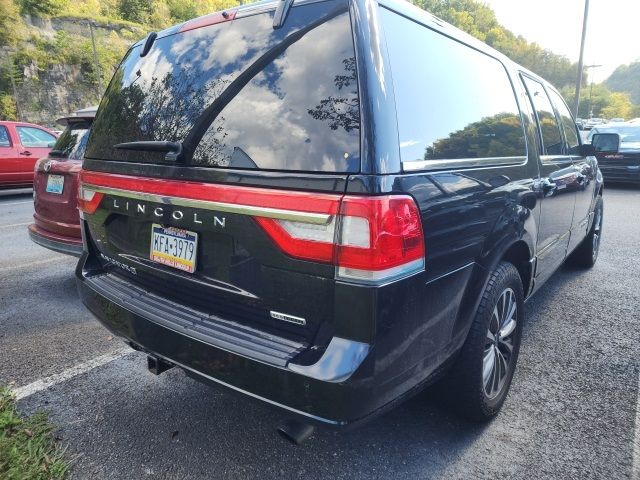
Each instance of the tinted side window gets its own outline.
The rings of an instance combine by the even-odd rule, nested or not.
[[[53,144],[57,140],[54,136],[42,130],[33,127],[17,126],[16,129],[20,138],[21,144],[25,147],[47,147]]]
[[[11,145],[7,129],[3,126],[0,126],[0,147],[10,147]]]
[[[405,162],[421,162],[427,168],[430,161],[449,159],[472,159],[506,157],[524,157],[526,153],[525,139],[520,115],[512,86],[504,66],[497,60],[401,16],[383,8],[381,14],[385,28],[393,78],[398,121],[401,158],[406,167],[413,168]]]
[[[578,140],[577,128],[572,116],[562,97],[556,92],[549,89],[550,96],[560,116],[561,123],[563,128],[567,144],[569,149],[569,153],[574,155],[578,154],[579,138]]]
[[[529,96],[537,116],[542,136],[542,155],[561,155],[563,152],[563,144],[559,126],[550,101],[542,85],[542,84],[527,77],[522,77],[526,87]]]

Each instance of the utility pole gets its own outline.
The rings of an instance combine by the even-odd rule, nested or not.
[[[97,84],[96,82],[98,97],[98,103],[101,98],[104,91],[102,83],[101,71],[98,59],[94,30],[94,26],[93,22],[89,22],[89,25],[92,43],[94,60],[95,70],[97,77]]]
[[[575,117],[578,117],[579,108],[580,100],[580,93],[582,81],[583,67],[584,54],[584,50],[587,26],[589,5],[589,0],[585,0],[585,4],[583,22],[581,42],[576,82],[574,103],[575,107]]]

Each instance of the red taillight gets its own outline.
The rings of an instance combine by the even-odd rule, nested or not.
[[[405,275],[424,268],[425,249],[420,215],[415,201],[409,196],[355,197],[344,196],[341,206],[341,225],[337,256],[338,276],[355,280],[376,282]]]
[[[95,191],[89,187],[80,184],[78,192],[78,206],[79,210],[85,213],[92,214],[96,211],[104,195],[103,193]]]
[[[128,196],[127,192],[148,194],[150,202],[156,196],[160,202],[169,197],[179,204],[225,211],[252,216],[275,244],[287,255],[295,258],[335,265],[337,278],[356,282],[379,283],[402,277],[424,269],[425,250],[420,213],[414,199],[405,195],[391,195],[370,197],[315,193],[149,178],[83,171],[79,175],[80,186],[78,202],[80,210],[90,214],[96,211],[106,191],[110,194]]]
[[[413,199],[407,196],[362,197],[345,196],[341,199],[339,214],[330,218],[323,224],[310,224],[303,221],[291,221],[267,218],[255,219],[285,254],[298,258],[337,265],[337,277],[359,282],[374,283],[386,281],[413,273],[424,268],[425,247],[419,211]]]

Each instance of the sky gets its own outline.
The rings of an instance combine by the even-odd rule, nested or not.
[[[481,0],[494,10],[500,23],[512,32],[551,50],[556,53],[564,55],[574,61],[578,61],[584,8],[584,0]],[[601,67],[590,69],[596,83],[603,81],[621,64],[627,64],[635,60],[640,60],[640,41],[638,37],[640,30],[640,0],[590,0],[584,59],[585,65],[599,64]]]

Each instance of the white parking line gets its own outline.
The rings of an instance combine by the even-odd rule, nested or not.
[[[28,222],[26,223],[21,223],[5,225],[0,225],[0,228],[7,228],[14,227],[25,226],[31,224]]]
[[[635,426],[633,444],[633,456],[631,476],[631,480],[640,480],[640,372],[638,378],[638,395],[636,403],[636,407]]]
[[[60,373],[49,376],[22,387],[15,389],[14,394],[18,400],[22,399],[61,383],[79,375],[86,373],[96,368],[107,364],[122,357],[127,354],[132,352],[132,349],[126,347],[104,355],[99,356],[87,361],[74,366],[65,370]]]
[[[33,204],[33,200],[30,200],[26,201],[20,201],[16,202],[4,203],[0,202],[0,207],[16,205],[25,204]]]
[[[71,257],[65,256],[54,256],[56,257],[46,258],[48,259],[38,260],[21,264],[9,266],[10,267],[0,267],[0,272],[4,272],[7,271],[20,269],[38,265],[58,261],[67,260]]]

